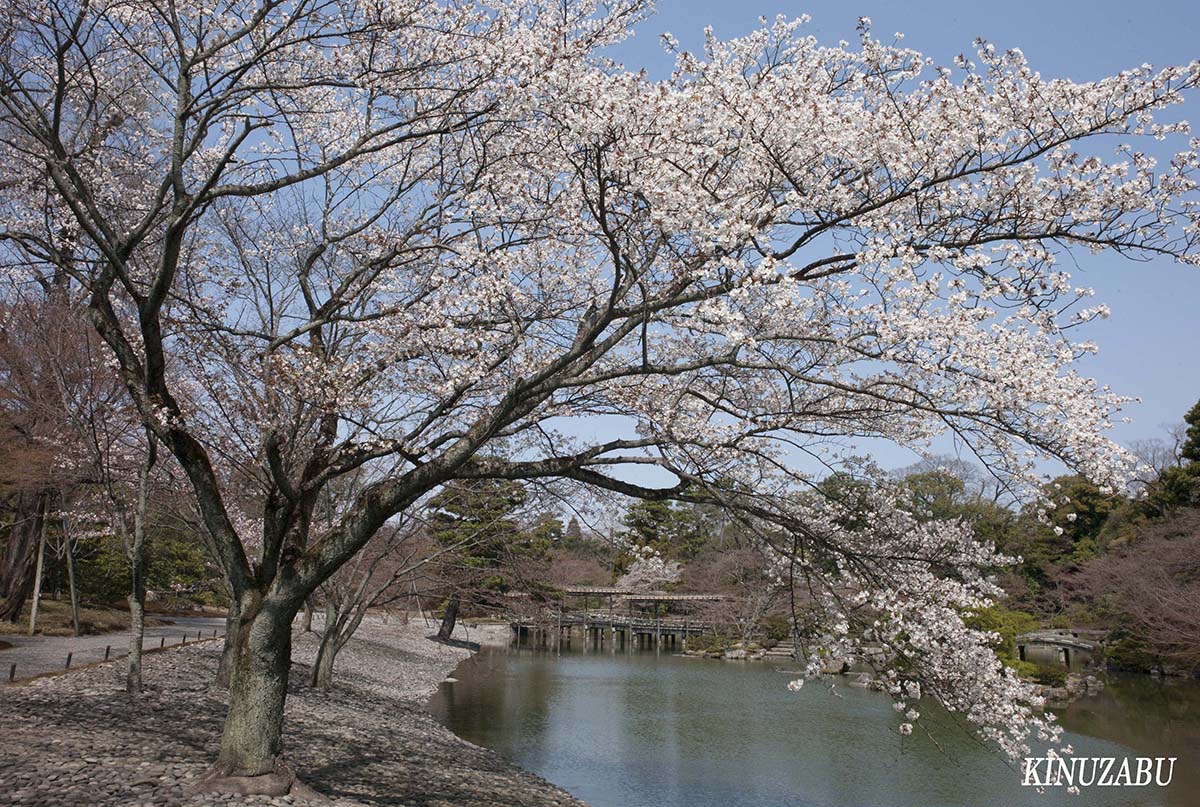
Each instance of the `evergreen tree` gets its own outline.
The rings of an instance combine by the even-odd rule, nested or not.
[[[530,547],[531,539],[521,530],[516,513],[526,500],[526,492],[519,483],[503,480],[467,479],[445,488],[430,500],[430,525],[433,538],[443,547],[454,549],[450,555],[450,591],[438,635],[443,640],[449,639],[454,629],[462,602],[474,602],[489,592],[503,592],[509,589],[513,554]]]

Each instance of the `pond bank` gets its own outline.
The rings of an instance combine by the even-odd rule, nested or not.
[[[0,802],[43,807],[139,806],[202,807],[231,804],[258,807],[302,803],[293,797],[269,798],[190,793],[190,787],[215,756],[225,709],[224,693],[210,689],[220,652],[219,641],[148,655],[144,664],[148,691],[133,699],[121,691],[124,663],[102,664],[58,676],[0,688]],[[418,620],[407,625],[376,620],[364,624],[358,635],[339,656],[334,691],[322,692],[303,687],[316,647],[315,636],[297,634],[285,730],[286,754],[304,781],[342,807],[377,804],[434,806],[529,807],[536,805],[585,806],[548,782],[503,760],[499,755],[461,740],[426,714],[422,704],[469,651],[426,639],[433,629]]]

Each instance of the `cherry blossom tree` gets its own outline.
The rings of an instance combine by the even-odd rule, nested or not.
[[[987,575],[1003,560],[959,523],[916,520],[880,474],[835,450],[839,438],[873,437],[924,451],[938,435],[953,434],[1013,495],[1036,495],[1036,462],[1051,456],[1104,485],[1123,485],[1135,462],[1103,434],[1126,399],[1076,372],[1075,361],[1095,346],[1074,340],[1071,327],[1106,314],[1057,262],[1070,249],[1196,260],[1196,145],[1183,123],[1155,119],[1200,82],[1200,66],[1134,69],[1091,84],[1042,78],[1019,54],[979,42],[975,58],[940,68],[914,51],[875,39],[864,19],[858,44],[820,45],[801,21],[778,21],[736,41],[707,40],[703,54],[678,52],[674,75],[660,83],[605,61],[597,51],[621,39],[647,10],[638,0],[443,4],[411,0],[174,4],[18,0],[0,13],[0,141],[3,265],[16,276],[64,271],[80,289],[145,424],[184,471],[237,605],[230,706],[210,787],[281,794],[296,781],[283,756],[282,721],[294,614],[393,517],[455,480],[559,480],[632,496],[719,506],[752,524],[806,598],[802,636],[812,657],[883,642],[898,662],[887,678],[910,732],[921,693],[939,699],[1009,754],[1020,755],[1034,736],[1054,737],[1030,689],[1006,672],[962,616],[997,593]],[[826,467],[880,478],[881,492],[864,515],[812,491]],[[350,472],[371,478],[330,528],[311,518],[323,488]],[[619,414],[624,431],[594,439],[572,422]],[[618,467],[664,470],[674,482],[640,485]],[[1179,145],[1161,164],[1135,144],[1156,137]]]

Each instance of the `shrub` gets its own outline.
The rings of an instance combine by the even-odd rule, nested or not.
[[[694,636],[688,639],[688,651],[716,652],[721,652],[730,647],[735,643],[734,639],[725,635],[703,634],[704,635]]]
[[[992,646],[995,653],[1006,665],[1020,671],[1016,640],[1018,635],[1035,630],[1039,627],[1038,620],[1032,615],[1025,612],[994,607],[980,609],[967,617],[965,621],[970,627],[996,633],[999,638]]]
[[[773,646],[791,637],[791,621],[787,617],[779,615],[767,616],[763,621],[763,629],[764,637],[768,646]]]
[[[1067,675],[1066,669],[1042,665],[1031,665],[1035,668],[1032,677],[1037,683],[1047,686],[1058,687],[1065,686]],[[1025,661],[1020,663],[1027,664]]]

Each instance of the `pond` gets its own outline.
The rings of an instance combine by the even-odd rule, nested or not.
[[[786,663],[717,661],[661,654],[549,653],[488,647],[461,665],[430,703],[433,714],[460,737],[497,751],[517,764],[548,779],[594,807],[1005,807],[1058,805],[1132,807],[1194,807],[1200,800],[1200,683],[1114,675],[1103,693],[1079,700],[1058,712],[1078,756],[1178,756],[1169,788],[1089,788],[1076,798],[1055,787],[1041,794],[1020,784],[1020,774],[927,702],[922,708],[932,735],[899,736],[890,700],[883,694],[839,685],[832,689],[811,683],[797,693],[787,690]]]

